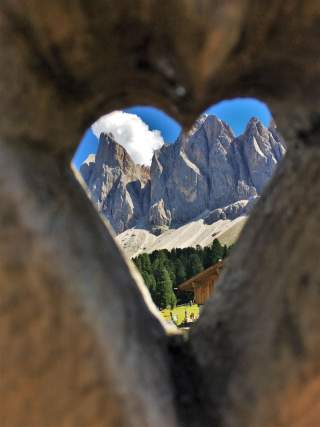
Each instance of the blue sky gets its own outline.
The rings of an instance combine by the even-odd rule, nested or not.
[[[250,118],[254,116],[261,120],[265,126],[268,126],[271,118],[271,114],[267,106],[263,103],[255,99],[245,98],[239,98],[220,102],[212,106],[204,112],[215,115],[230,125],[235,135],[241,134],[244,130],[246,125]],[[152,130],[160,130],[163,138],[166,143],[171,143],[175,141],[181,130],[180,125],[173,119],[163,112],[153,107],[139,106],[124,109],[125,112],[138,115],[149,127]],[[98,146],[98,140],[90,128],[85,134],[78,148],[73,160],[76,167],[80,166],[90,153],[95,153]]]

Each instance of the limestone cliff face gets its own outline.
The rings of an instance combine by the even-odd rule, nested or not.
[[[253,203],[243,205],[244,201],[253,200],[258,196],[273,173],[277,164],[285,154],[285,146],[274,125],[269,129],[265,128],[259,120],[252,118],[249,122],[243,135],[235,137],[228,125],[214,116],[203,115],[195,124],[189,133],[180,135],[175,144],[165,145],[154,153],[150,170],[134,163],[123,147],[116,143],[111,135],[101,135],[98,151],[94,161],[91,157],[82,166],[80,170],[88,186],[89,192],[98,209],[110,222],[117,234],[135,225],[139,225],[156,230],[160,227],[174,227],[188,222],[207,211],[211,222],[214,218],[235,217],[248,212]]]
[[[247,165],[247,170],[241,178],[251,182],[258,194],[261,192],[265,184],[272,175],[277,164],[281,159],[285,153],[285,148],[276,132],[275,128],[270,129],[266,129],[258,120],[253,118],[248,124],[244,134],[239,137],[235,140],[234,148],[239,160],[239,164]]]
[[[112,226],[115,232],[119,233],[136,224],[136,222],[146,214],[149,207],[150,178],[149,169],[143,166],[136,165],[128,154],[126,150],[114,140],[112,134],[101,134],[97,153],[95,157],[95,162],[87,161],[81,166],[80,171],[88,186],[90,196],[101,214],[107,218]]]
[[[278,162],[284,155],[285,149],[273,126],[272,132],[266,128],[255,118],[251,119],[243,135],[235,138],[229,126],[214,116],[208,116],[200,119],[189,135],[181,135],[176,144],[166,146],[157,151],[154,155],[151,167],[151,196],[152,214],[149,218],[151,224],[159,226],[159,217],[162,225],[177,225],[191,220],[206,210],[212,211],[218,208],[223,208],[241,200],[248,200],[258,196],[266,183],[271,177]],[[156,210],[157,205],[162,214],[157,216]]]

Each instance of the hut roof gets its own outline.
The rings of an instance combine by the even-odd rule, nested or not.
[[[201,272],[179,285],[178,288],[182,291],[191,292],[196,288],[198,288],[202,286],[206,286],[206,283],[209,278],[215,280],[219,277],[219,275],[224,263],[223,260],[219,260],[217,263]]]

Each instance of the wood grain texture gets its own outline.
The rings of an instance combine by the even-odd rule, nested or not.
[[[320,79],[319,44],[320,0],[231,0],[162,0],[117,1],[113,0],[2,0],[0,7],[0,358],[0,420],[3,427],[92,426],[182,426],[211,425],[227,427],[314,426],[320,415],[316,399],[319,370],[319,256],[320,242],[319,179]],[[267,101],[289,146],[288,155],[257,206],[234,251],[227,269],[218,286],[220,290],[209,303],[189,342],[168,335],[144,303],[144,296],[136,285],[141,280],[124,260],[111,235],[69,172],[69,161],[86,127],[102,113],[136,104],[152,104],[161,108],[188,127],[204,108],[216,101],[236,96],[254,96]]]

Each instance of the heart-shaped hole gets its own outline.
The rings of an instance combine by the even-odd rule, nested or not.
[[[224,264],[224,260],[235,243],[251,209],[285,153],[285,145],[277,130],[266,105],[255,99],[237,99],[222,102],[209,108],[195,123],[191,130],[183,134],[178,123],[161,111],[151,107],[135,107],[113,112],[99,119],[86,133],[73,159],[73,165],[80,173],[86,184],[89,196],[104,219],[108,220],[115,233],[115,238],[128,258],[132,259],[141,274],[154,302],[167,322],[188,329],[198,317],[202,306],[211,295]]]

